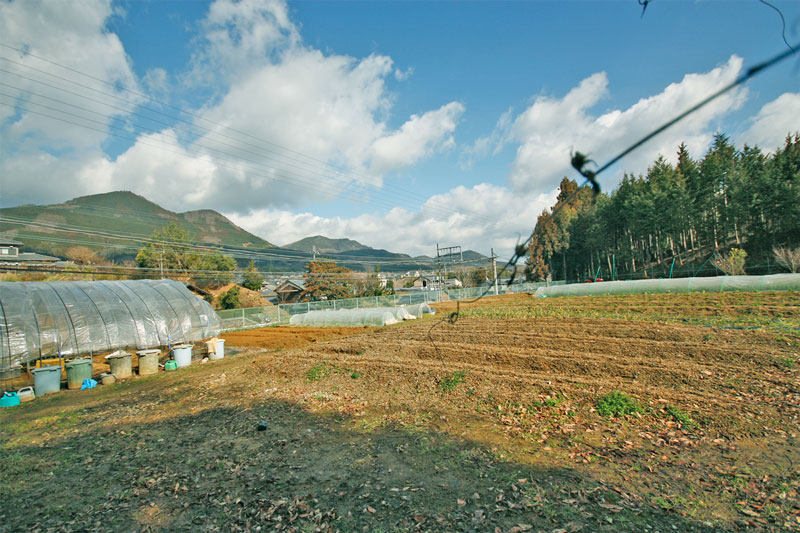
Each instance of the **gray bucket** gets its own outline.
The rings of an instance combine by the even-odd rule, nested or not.
[[[88,358],[82,358],[73,360],[65,364],[68,388],[71,389],[80,389],[84,380],[92,378],[92,360]]]
[[[46,366],[30,370],[34,375],[34,385],[35,395],[38,397],[51,393],[58,392],[60,389],[61,373],[61,366]]]
[[[111,373],[119,380],[130,378],[132,375],[132,354],[122,351],[118,351],[108,357]]]
[[[136,352],[138,357],[138,372],[140,376],[144,376],[158,373],[160,350],[156,349],[149,349],[147,350],[141,350]]]

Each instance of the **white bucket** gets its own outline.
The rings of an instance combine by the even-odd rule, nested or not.
[[[192,344],[182,344],[180,345],[176,345],[172,347],[173,356],[178,368],[187,367],[191,365],[192,353]]]
[[[224,358],[224,345],[225,339],[217,339],[216,344],[215,351],[209,353],[209,358],[212,360],[218,360]]]

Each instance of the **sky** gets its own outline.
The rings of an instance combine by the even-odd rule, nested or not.
[[[74,197],[117,190],[130,190],[175,212],[212,208],[268,242],[281,246],[312,235],[353,239],[370,246],[413,255],[435,255],[436,244],[511,257],[515,242],[526,239],[541,212],[553,204],[561,177],[581,178],[569,165],[571,152],[581,151],[601,165],[647,133],[743,74],[747,68],[786,50],[779,12],[758,0],[702,1],[651,0],[644,11],[636,0],[586,1],[448,2],[220,0],[212,1],[0,0],[0,206],[61,203]],[[636,150],[602,175],[599,183],[610,193],[625,173],[642,174],[660,154],[671,162],[681,141],[700,159],[717,131],[724,133],[740,148],[746,143],[774,152],[788,133],[800,130],[800,60],[793,57],[731,91]],[[792,46],[800,40],[800,2],[770,2],[785,15],[785,37]]]

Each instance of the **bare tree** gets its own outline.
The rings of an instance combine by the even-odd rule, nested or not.
[[[800,248],[796,248],[792,249],[783,247],[779,248],[773,248],[773,253],[777,262],[782,266],[786,268],[791,272],[794,273],[800,272]]]

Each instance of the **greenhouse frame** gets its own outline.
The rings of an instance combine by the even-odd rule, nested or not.
[[[0,282],[0,371],[42,358],[55,357],[71,358],[83,354],[97,354],[124,348],[148,349],[173,344],[198,341],[218,335],[220,331],[220,320],[209,304],[195,296],[181,282],[164,280],[85,281],[65,282]]]

